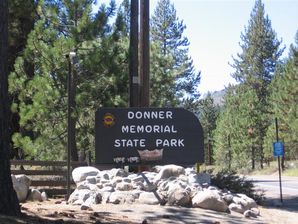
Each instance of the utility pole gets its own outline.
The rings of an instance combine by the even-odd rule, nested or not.
[[[139,8],[139,0],[131,0],[130,29],[130,40],[129,53],[130,57],[129,64],[129,72],[130,94],[130,101],[129,103],[130,107],[138,107],[139,105],[139,86],[140,82],[138,70],[139,64],[138,54],[139,34],[138,30],[139,24],[138,20]]]
[[[68,100],[67,121],[67,200],[69,199],[70,193],[70,174],[71,164],[70,166],[71,161],[71,157],[75,155],[72,152],[74,151],[75,145],[75,120],[73,117],[74,110],[75,106],[75,94],[74,90],[75,88],[74,84],[73,67],[73,60],[77,53],[73,52],[68,53],[66,56],[68,63],[68,75],[67,84]],[[72,158],[73,160],[76,158]]]
[[[141,0],[140,11],[140,47],[140,84],[141,88],[140,95],[140,106],[143,107],[149,107],[149,84],[150,62],[150,58],[149,37],[149,0]]]

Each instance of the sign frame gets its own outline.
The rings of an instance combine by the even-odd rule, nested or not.
[[[153,164],[172,164],[189,165],[197,163],[204,163],[204,144],[203,129],[197,117],[191,112],[182,108],[101,108],[96,111],[95,120],[95,136],[96,164],[113,164],[119,166],[130,165]]]

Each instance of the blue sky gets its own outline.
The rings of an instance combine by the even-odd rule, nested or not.
[[[199,91],[203,94],[209,91],[216,91],[222,89],[230,83],[235,83],[234,79],[229,75],[234,71],[228,62],[232,63],[232,57],[241,52],[239,45],[241,32],[244,32],[244,27],[248,25],[250,14],[255,3],[255,0],[171,0],[175,7],[179,19],[184,21],[186,28],[184,35],[190,40],[189,52],[194,61],[195,68],[201,72],[201,81]],[[263,0],[265,7],[265,11],[272,23],[272,28],[276,31],[278,39],[283,39],[282,45],[287,47],[283,56],[287,56],[289,45],[294,42],[294,38],[298,27],[298,0]],[[150,10],[152,14],[158,0],[150,0]],[[110,2],[106,0],[102,1],[98,0],[98,2]],[[122,0],[116,0],[117,4]]]

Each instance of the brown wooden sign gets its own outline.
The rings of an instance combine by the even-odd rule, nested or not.
[[[197,117],[190,111],[180,108],[101,108],[96,112],[95,127],[95,132],[96,164],[116,164],[120,165],[147,164],[193,164],[197,162],[204,163],[203,134],[203,129]]]

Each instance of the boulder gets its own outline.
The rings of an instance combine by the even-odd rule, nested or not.
[[[165,179],[172,177],[177,177],[182,174],[185,174],[185,169],[183,167],[171,164],[172,165],[167,165],[163,166],[159,172],[155,177],[153,182],[157,184],[160,180]]]
[[[217,191],[213,190],[204,190],[206,191],[201,191],[196,194],[192,200],[193,207],[198,207],[206,209],[215,210],[215,211],[224,212],[228,211],[228,207],[224,200],[222,199]]]
[[[245,210],[243,206],[241,204],[231,203],[229,206],[229,210],[232,211],[243,214]]]
[[[109,171],[109,175],[110,179],[114,178],[115,177],[126,177],[128,176],[128,172],[123,169],[119,168],[114,168]]]
[[[233,197],[233,202],[237,204],[241,204],[243,206],[244,210],[248,210],[252,208],[257,208],[257,203],[251,198],[244,194],[237,194],[237,195]]]
[[[138,201],[139,203],[152,205],[156,205],[160,203],[160,202],[156,196],[153,192],[142,192],[139,196]]]
[[[167,204],[169,205],[184,206],[189,206],[191,204],[191,200],[190,196],[188,192],[182,189],[176,189],[178,190],[174,190],[170,192],[169,191],[168,200]]]
[[[39,202],[43,201],[41,192],[37,189],[32,189],[29,191],[28,200],[35,201],[39,201]]]
[[[116,190],[121,191],[128,191],[133,189],[133,185],[131,183],[121,182],[117,184],[115,188]]]
[[[41,194],[42,201],[47,201],[48,200],[48,196],[47,196],[46,192],[43,191]]]
[[[109,203],[118,204],[128,203],[130,204],[134,202],[136,198],[136,196],[133,192],[129,191],[120,191],[118,192],[114,192],[110,194],[108,201]]]
[[[96,177],[100,172],[97,168],[89,166],[87,167],[79,167],[75,168],[72,172],[72,177],[74,181],[76,184],[85,180],[86,180],[87,177],[91,177],[92,176]]]
[[[25,175],[11,175],[13,186],[18,198],[19,202],[24,202],[27,198],[29,190],[29,185],[30,187],[31,182],[30,178]]]

